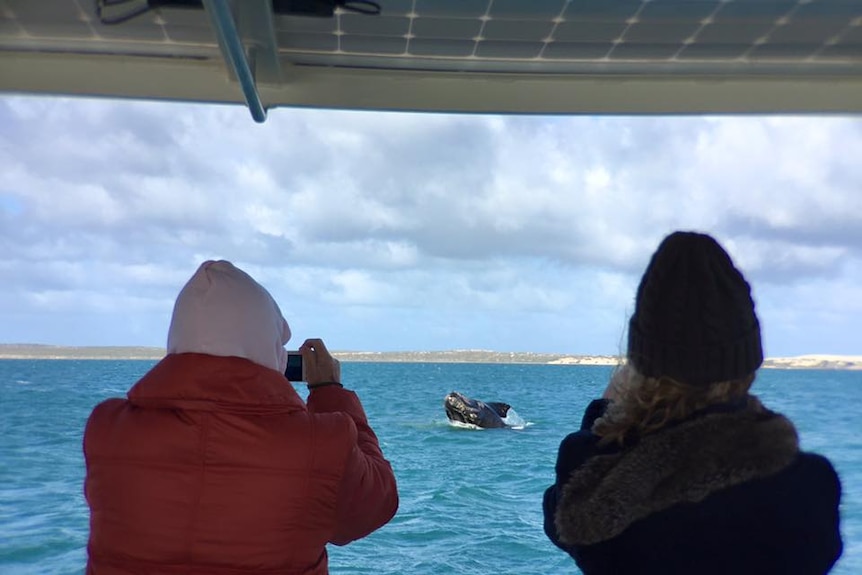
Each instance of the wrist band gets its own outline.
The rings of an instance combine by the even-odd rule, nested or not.
[[[336,385],[343,388],[343,386],[341,383],[332,381],[333,382],[324,382],[313,384],[308,384],[307,386],[309,390],[312,390],[321,387],[331,385]]]

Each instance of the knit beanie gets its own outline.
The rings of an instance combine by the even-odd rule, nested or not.
[[[711,236],[693,232],[674,232],[663,240],[649,262],[637,290],[635,311],[630,320],[628,335],[628,359],[638,372],[647,377],[669,376],[683,384],[702,385],[736,379],[754,373],[763,361],[759,322],[756,315],[749,285],[734,265],[726,251]]]
[[[290,329],[278,306],[268,291],[245,272],[227,261],[204,261],[182,289],[175,303],[168,335],[167,354],[194,353],[245,358],[257,364],[284,373],[287,361],[287,352],[284,347],[291,337]]]

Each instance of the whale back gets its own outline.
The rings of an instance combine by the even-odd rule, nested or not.
[[[509,404],[501,402],[485,402],[486,405],[495,412],[502,418],[506,418],[508,413],[511,408]]]

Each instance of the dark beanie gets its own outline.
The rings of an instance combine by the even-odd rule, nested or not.
[[[756,315],[749,285],[734,265],[726,251],[710,236],[692,232],[675,232],[664,239],[652,257],[638,287],[635,312],[630,320],[628,338],[628,359],[641,374],[650,377],[669,376],[683,384],[702,385],[736,379],[753,373],[763,362],[759,322]]]

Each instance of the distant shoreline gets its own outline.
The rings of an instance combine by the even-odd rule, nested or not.
[[[557,365],[590,365],[611,366],[619,364],[618,356],[536,353],[524,352],[501,352],[482,350],[450,350],[443,351],[360,352],[352,351],[333,351],[334,356],[344,362],[434,363],[544,364]],[[27,344],[0,344],[0,359],[103,360],[158,360],[165,356],[164,348],[137,346],[84,346],[80,347]],[[862,355],[811,355],[765,359],[763,367],[769,369],[811,369],[862,370]]]

